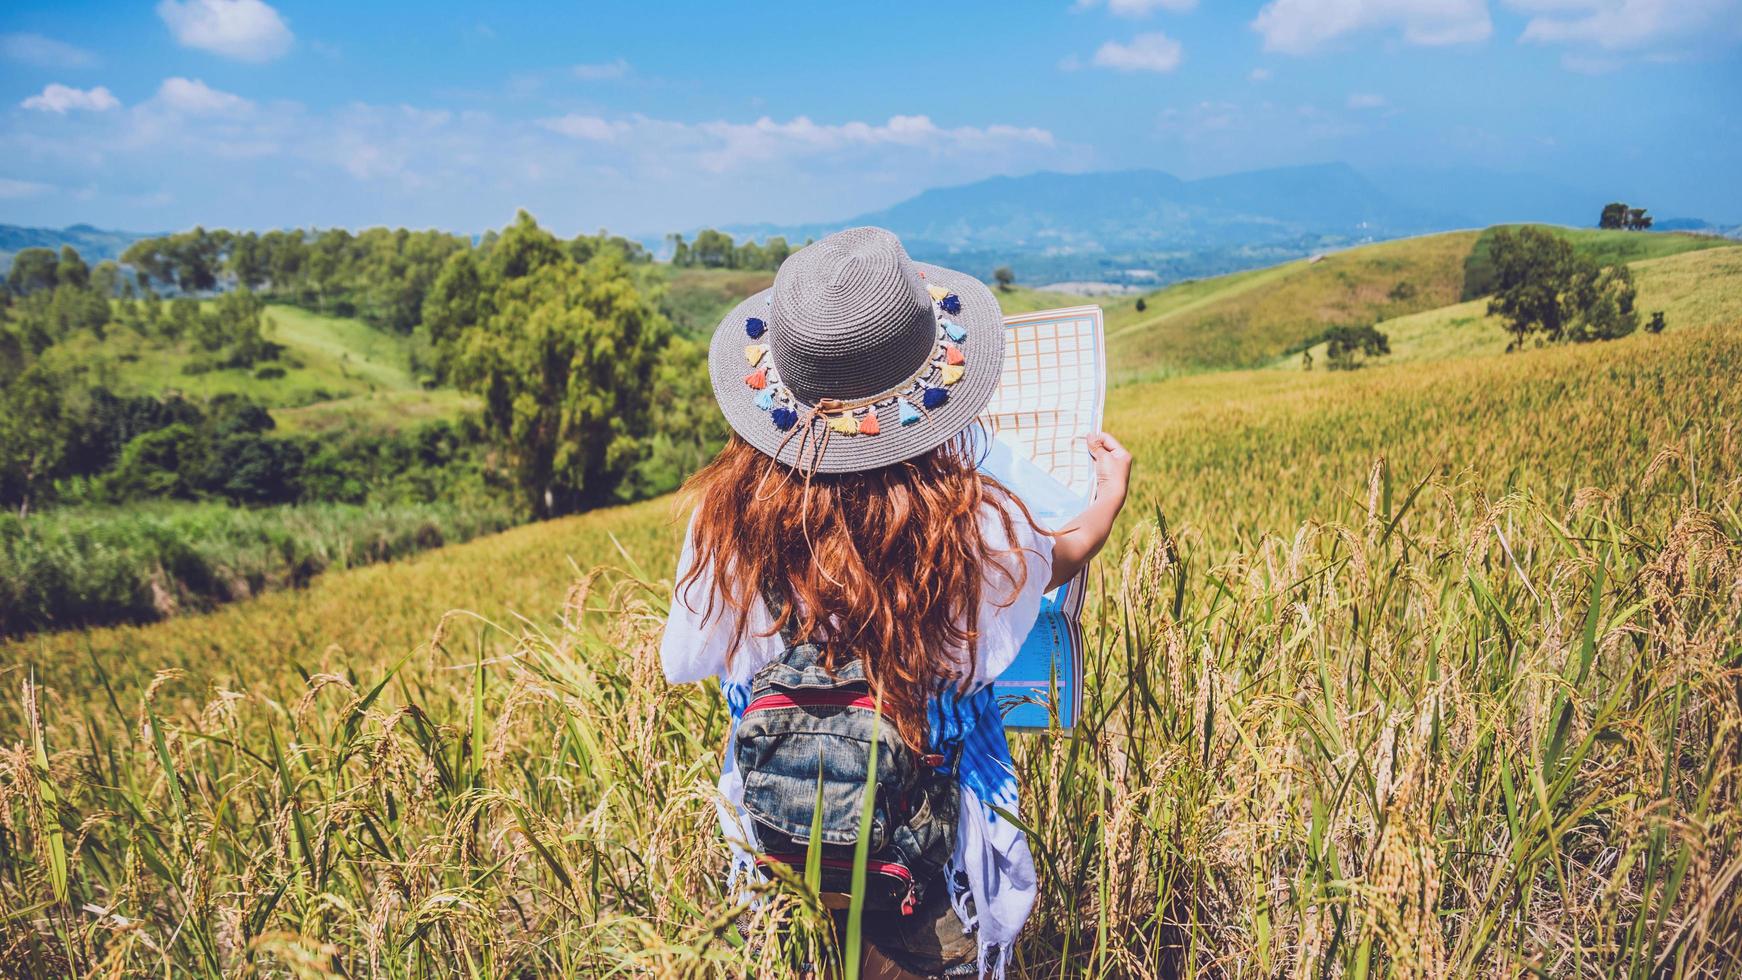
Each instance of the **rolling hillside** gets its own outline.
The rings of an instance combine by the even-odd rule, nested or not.
[[[1463,480],[1494,493],[1515,485],[1560,498],[1584,485],[1632,479],[1649,460],[1650,452],[1679,438],[1687,420],[1716,424],[1696,451],[1725,474],[1738,465],[1728,421],[1742,416],[1733,387],[1707,384],[1714,365],[1742,363],[1742,245],[1729,245],[1638,262],[1642,309],[1664,309],[1672,329],[1661,337],[1639,333],[1619,341],[1503,355],[1504,333],[1479,313],[1484,302],[1454,303],[1381,321],[1393,338],[1394,355],[1359,372],[1300,371],[1294,355],[1248,370],[1198,370],[1158,380],[1128,369],[1108,398],[1108,424],[1142,459],[1133,493],[1134,513],[1160,512],[1219,549],[1251,544],[1258,536],[1316,515],[1347,517],[1374,456],[1386,455],[1404,476]],[[462,607],[491,621],[546,613],[560,604],[577,568],[606,564],[661,576],[675,553],[679,515],[672,497],[527,526],[387,565],[325,575],[297,593],[273,594],[204,615],[139,626],[53,635],[0,650],[38,663],[46,675],[86,676],[89,664],[54,652],[91,643],[112,675],[138,679],[201,649],[215,656],[202,670],[228,672],[300,650],[374,663],[422,643],[445,611]],[[1382,244],[1334,256],[1179,286],[1153,294],[1145,316],[1124,299],[1109,317],[1111,366],[1157,348],[1146,332],[1174,333],[1232,308],[1255,320],[1309,298],[1385,308],[1384,275],[1426,276],[1433,297],[1456,296],[1462,262],[1477,233],[1468,232]],[[998,294],[1008,313],[1072,304],[1082,298],[1019,288]],[[753,284],[747,275],[696,269],[688,284]],[[311,348],[345,334],[342,324],[326,324],[306,341]],[[286,618],[307,616],[290,634],[283,633]],[[453,579],[452,568],[490,570]]]
[[[1668,332],[1724,323],[1742,323],[1742,245],[1733,244],[1630,263],[1638,290],[1637,306],[1645,320],[1655,311],[1663,311]],[[1383,359],[1387,363],[1404,363],[1466,356],[1503,353],[1509,339],[1499,318],[1488,316],[1485,297],[1380,322],[1377,327],[1389,337],[1392,354]],[[1294,357],[1281,360],[1283,369],[1297,366]],[[1312,349],[1315,358],[1322,356],[1322,344]]]
[[[1411,360],[1359,372],[1235,370],[1128,383],[1109,393],[1108,422],[1136,455],[1131,507],[1095,572],[1086,625],[1085,713],[1077,739],[1052,732],[1011,738],[1025,830],[1040,869],[1036,912],[1014,948],[1013,975],[1277,973],[1315,956],[1313,973],[1405,972],[1397,963],[1425,947],[1433,975],[1648,976],[1661,961],[1717,974],[1742,930],[1733,884],[1741,871],[1734,682],[1739,606],[1742,387],[1712,382],[1742,370],[1737,247],[1641,261],[1641,291],[1674,316],[1669,333],[1502,355],[1426,342],[1447,332],[1472,234],[1184,286],[1115,312],[1117,365],[1155,333],[1176,337],[1195,318],[1243,313],[1242,351],[1285,341],[1299,314],[1454,300],[1413,314],[1423,343]],[[373,955],[409,974],[447,974],[464,958],[481,974],[761,975],[749,951],[779,938],[761,918],[739,939],[709,792],[728,715],[712,686],[661,684],[656,650],[682,518],[679,500],[667,497],[506,531],[397,562],[319,576],[305,588],[145,626],[56,633],[0,646],[0,675],[17,694],[0,701],[0,803],[8,822],[0,886],[26,976],[57,972],[73,932],[85,959],[137,971],[371,973]],[[120,917],[126,929],[61,929],[61,909]],[[1158,939],[1146,918],[1159,909],[1179,924]],[[1420,279],[1414,297],[1389,295],[1402,272]],[[1570,934],[1618,937],[1568,951]],[[1011,308],[1055,298],[1015,290]],[[1351,942],[1324,941],[1346,922]]]
[[[224,393],[244,395],[269,408],[286,431],[317,431],[356,423],[380,431],[394,431],[423,420],[457,415],[475,401],[451,389],[424,389],[412,373],[410,339],[375,329],[355,319],[317,314],[292,306],[270,305],[265,312],[264,336],[286,349],[281,376],[262,376],[256,369],[228,368],[189,374],[186,369],[202,357],[191,340],[169,344],[118,328],[99,339],[88,334],[71,338],[54,348],[52,355],[65,363],[89,366],[118,392],[159,394],[175,390],[201,399]]]
[[[1176,285],[1142,296],[1105,301],[1114,383],[1208,370],[1257,367],[1306,348],[1330,325],[1373,323],[1455,307],[1469,296],[1469,280],[1486,276],[1486,242],[1492,231],[1436,234],[1360,247],[1269,268]],[[1679,234],[1646,234],[1578,229],[1555,229],[1572,240],[1576,248],[1606,262],[1642,260],[1693,251],[1735,247],[1727,239]],[[1140,298],[1147,309],[1135,309]]]

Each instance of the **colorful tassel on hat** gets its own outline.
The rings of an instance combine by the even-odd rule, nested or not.
[[[774,409],[771,413],[771,419],[775,427],[783,431],[792,429],[798,420],[798,413],[793,409],[782,407]]]
[[[961,379],[965,371],[965,366],[958,364],[947,364],[942,367],[941,374],[942,381],[946,385],[952,385]]]
[[[745,328],[746,334],[752,339],[758,339],[766,332],[766,326],[764,322],[761,318],[751,317],[746,319]]]
[[[863,435],[874,436],[880,434],[880,428],[875,410],[873,409],[860,419],[858,426],[858,432]]]
[[[898,399],[898,406],[900,422],[903,426],[909,425],[919,422],[923,417],[919,410],[905,399]]]
[[[947,389],[935,387],[928,387],[923,391],[922,403],[927,410],[934,410],[942,406],[950,398]]]
[[[934,301],[940,301],[946,298],[950,293],[946,288],[936,285],[930,285],[927,290]]]
[[[759,344],[753,344],[745,347],[744,352],[747,362],[752,366],[757,365],[769,349],[767,345]]]
[[[755,399],[755,403],[758,408],[765,411],[772,409],[774,402],[774,390],[765,390]]]
[[[953,315],[961,313],[962,305],[959,297],[954,294],[948,294],[938,301],[940,308],[946,313]]]
[[[959,343],[965,340],[967,335],[965,329],[953,321],[949,320],[942,320],[942,325],[946,334],[951,340]]]
[[[858,431],[858,426],[850,416],[837,416],[830,419],[828,425],[831,430],[844,435],[855,435]]]
[[[953,365],[960,365],[964,363],[964,357],[960,349],[953,345],[945,345],[945,350],[946,364]]]
[[[751,389],[761,390],[767,387],[767,367],[762,367],[749,374],[745,378],[745,382]]]

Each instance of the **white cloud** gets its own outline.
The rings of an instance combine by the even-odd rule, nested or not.
[[[591,81],[618,79],[629,75],[631,67],[627,60],[620,57],[612,61],[602,63],[580,64],[573,66],[572,73],[576,78]]]
[[[121,103],[106,87],[97,86],[87,91],[57,83],[50,83],[37,95],[26,98],[20,104],[24,109],[62,114],[72,111],[104,112],[120,107]]]
[[[275,9],[260,0],[161,0],[155,9],[180,45],[208,51],[237,60],[256,62],[271,61],[287,52],[293,40],[291,31]]]
[[[1307,54],[1338,38],[1363,31],[1396,31],[1406,43],[1429,46],[1469,43],[1487,39],[1493,31],[1486,0],[1271,0],[1249,25],[1262,36],[1264,49],[1291,54]]]
[[[96,55],[86,50],[39,34],[29,33],[8,33],[0,36],[0,56],[10,61],[39,67],[68,69],[89,67],[97,63]]]
[[[577,139],[604,142],[610,142],[630,129],[630,124],[622,122],[611,122],[597,116],[572,113],[564,116],[540,120],[538,124],[552,132]]]
[[[0,199],[11,200],[40,196],[54,190],[50,185],[37,182],[0,177]]]
[[[1272,78],[1272,74],[1270,70],[1262,67],[1255,67],[1248,73],[1248,80],[1254,83],[1260,83],[1268,81]]]
[[[897,116],[880,125],[859,121],[836,124],[819,124],[802,115],[782,123],[765,116],[751,123],[709,122],[694,128],[715,144],[700,155],[701,164],[712,172],[724,172],[752,163],[794,157],[882,147],[912,149],[935,155],[954,155],[1025,144],[1053,146],[1053,135],[1045,129],[997,124],[985,127],[940,128],[926,115]]]
[[[1197,6],[1197,0],[1106,0],[1107,9],[1112,15],[1131,18],[1139,18],[1144,17],[1158,10],[1163,10],[1175,13],[1189,12]],[[1094,8],[1100,4],[1102,0],[1078,0],[1072,7],[1076,10],[1085,10]]]
[[[490,112],[355,103],[319,110],[291,101],[252,102],[188,78],[167,79],[158,94],[125,111],[105,113],[86,126],[70,127],[29,112],[17,126],[0,128],[0,157],[35,169],[5,169],[14,178],[99,188],[95,201],[120,217],[149,223],[358,224],[418,222],[470,229],[498,225],[522,205],[555,227],[655,232],[709,222],[826,220],[886,206],[930,187],[1067,165],[1091,166],[1095,156],[1088,146],[1060,146],[1048,130],[1016,124],[948,125],[922,115],[834,121],[802,117],[723,118],[701,121],[579,112],[537,120],[508,119]],[[157,210],[119,190],[137,173],[158,173],[174,200]]]
[[[541,128],[582,142],[615,143],[647,153],[691,152],[709,171],[722,172],[755,162],[873,147],[901,147],[925,150],[929,154],[950,155],[995,145],[1053,145],[1053,135],[1045,129],[997,124],[984,127],[941,128],[925,115],[894,116],[882,124],[857,121],[836,124],[820,123],[802,115],[783,122],[764,116],[750,122],[716,121],[685,123],[637,115],[615,120],[585,114],[575,113],[537,121]]]
[[[1643,49],[1667,42],[1700,40],[1710,33],[1729,34],[1728,40],[1742,39],[1742,4],[1735,0],[1507,0],[1508,6],[1529,16],[1521,40],[1541,43],[1581,45],[1610,51]]]
[[[1352,110],[1372,110],[1387,107],[1387,101],[1383,96],[1372,93],[1353,93],[1347,97],[1346,107]]]
[[[161,84],[155,99],[156,103],[175,112],[188,115],[233,115],[246,112],[253,108],[253,103],[243,97],[209,87],[202,80],[170,77]]]
[[[1094,66],[1123,71],[1172,72],[1182,61],[1182,48],[1179,42],[1159,32],[1137,35],[1128,45],[1108,40],[1097,50],[1091,60]]]

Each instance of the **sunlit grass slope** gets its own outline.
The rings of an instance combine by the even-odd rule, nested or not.
[[[1742,705],[1736,694],[1742,599],[1742,389],[1710,381],[1742,366],[1742,331],[1732,324],[1598,344],[1344,374],[1251,371],[1118,389],[1110,417],[1140,458],[1131,519],[1100,569],[1090,618],[1089,706],[1079,737],[1021,736],[1014,745],[1041,896],[1013,958],[1017,975],[1726,976],[1742,943]],[[400,563],[325,576],[304,591],[142,628],[50,636],[0,650],[8,686],[0,761],[0,872],[11,973],[227,975],[793,975],[779,944],[805,944],[821,907],[797,884],[769,889],[744,946],[707,791],[726,721],[717,693],[664,686],[655,658],[661,604],[678,533],[669,499],[511,531]],[[647,591],[589,579],[584,568],[625,562],[612,535],[656,583]]]
[[[1108,319],[1110,363],[1115,381],[1139,380],[1204,370],[1259,366],[1286,354],[1295,354],[1328,327],[1390,321],[1452,307],[1472,297],[1473,281],[1492,279],[1486,264],[1486,249],[1494,230],[1454,232],[1380,243],[1272,267],[1175,285],[1141,297],[1145,310],[1136,310],[1137,297],[1102,300]],[[1599,262],[1634,262],[1735,244],[1707,236],[1553,228]]]
[[[1673,310],[1670,331],[1601,344],[1410,360],[1355,372],[1244,370],[1124,385],[1109,393],[1108,422],[1139,459],[1129,515],[1100,563],[1089,610],[1088,706],[1078,738],[1029,734],[1014,741],[1023,813],[1040,872],[1040,901],[1014,955],[1014,976],[1729,976],[1742,968],[1742,697],[1742,385],[1742,322],[1732,317],[1734,254],[1715,251],[1640,263],[1641,296]],[[47,635],[0,647],[0,784],[0,973],[351,976],[794,975],[783,950],[809,941],[821,905],[798,883],[773,888],[751,916],[724,892],[709,789],[727,719],[714,690],[665,687],[657,669],[657,630],[682,521],[668,498],[513,530],[397,563],[320,576],[307,588],[146,627]],[[1157,300],[1175,314],[1233,300],[1200,286]],[[1298,264],[1225,281],[1251,295],[1300,274]],[[630,570],[597,581],[586,573],[601,564]]]
[[[1117,382],[1207,369],[1257,366],[1337,324],[1367,321],[1444,306],[1460,299],[1464,261],[1479,233],[1456,232],[1371,245],[1269,268],[1175,286],[1143,298],[1147,309],[1137,312],[1134,298],[1109,302],[1109,365]]]
[[[774,276],[773,272],[695,268],[677,268],[660,264],[651,274],[663,278],[664,297],[661,306],[679,333],[694,338],[710,336],[720,319],[743,299],[770,286]]]
[[[1672,330],[1742,321],[1742,245],[1679,253],[1630,263],[1638,291],[1637,304],[1643,325],[1655,310],[1665,313],[1666,329]],[[1376,326],[1388,336],[1392,353],[1380,363],[1397,363],[1503,353],[1510,338],[1499,317],[1488,317],[1486,297],[1383,321]],[[1277,364],[1286,370],[1300,367],[1299,356],[1281,358]],[[1323,366],[1324,345],[1317,345],[1310,349],[1317,365]]]
[[[411,339],[373,328],[358,319],[318,314],[292,306],[272,305],[265,310],[263,334],[287,350],[284,359],[247,368],[225,368],[189,374],[183,368],[207,356],[190,339],[172,343],[142,337],[125,328],[111,328],[102,340],[87,335],[72,338],[56,348],[55,356],[68,364],[92,368],[96,380],[122,392],[159,395],[176,391],[202,400],[220,394],[240,394],[272,409],[275,418],[286,432],[318,432],[356,428],[372,431],[394,431],[429,420],[456,417],[476,405],[477,400],[451,389],[425,389],[412,371]],[[258,368],[281,368],[282,376],[258,376]]]

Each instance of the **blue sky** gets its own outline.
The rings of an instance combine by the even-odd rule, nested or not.
[[[890,204],[928,187],[1027,171],[1156,167],[1188,178],[1284,164],[1345,161],[1361,168],[1467,167],[1555,174],[1571,185],[1649,205],[1658,214],[1742,220],[1742,0],[1064,0],[1054,3],[808,4],[444,4],[382,0],[354,4],[208,0],[119,3],[10,1],[0,13],[0,223],[58,225],[79,222],[137,230],[387,224],[475,231],[502,225],[522,206],[563,234],[602,228],[642,235],[728,222],[832,220]]]

